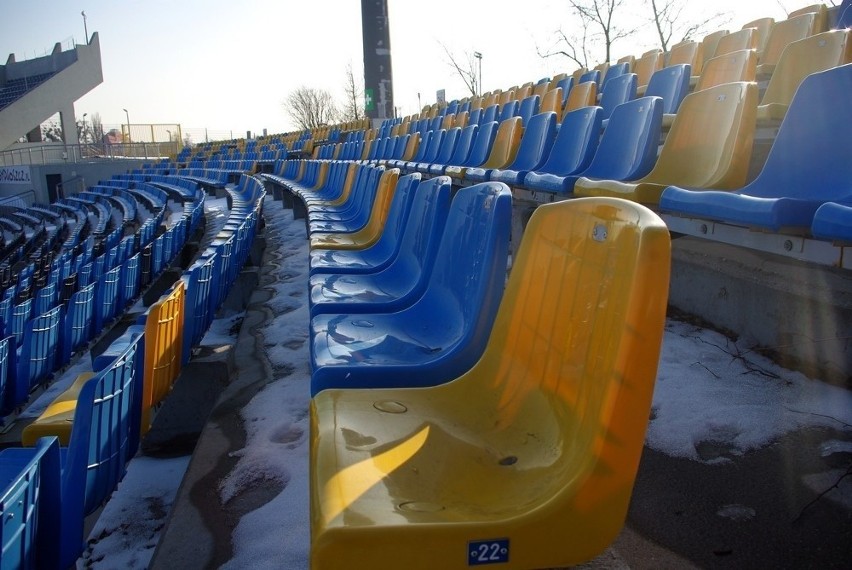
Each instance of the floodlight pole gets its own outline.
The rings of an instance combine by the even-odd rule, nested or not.
[[[130,123],[128,110],[126,108],[122,110],[124,111],[126,115],[127,129],[127,133],[128,143],[132,143],[132,138],[130,132]]]
[[[87,20],[86,16],[85,11],[81,11],[81,14],[83,19],[84,25],[84,30],[86,43],[88,46],[89,42],[89,38],[87,28]]]
[[[478,81],[478,91],[479,91],[478,95],[482,95],[482,52],[474,52],[474,56],[478,61],[479,66],[478,73],[479,76]]]
[[[87,141],[86,140],[86,121],[87,113],[84,113],[82,117],[83,125],[83,141],[84,145]]]

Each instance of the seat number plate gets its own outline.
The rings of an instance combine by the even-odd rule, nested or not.
[[[507,563],[509,560],[509,539],[495,539],[491,540],[473,541],[469,542],[468,555],[468,566]]]

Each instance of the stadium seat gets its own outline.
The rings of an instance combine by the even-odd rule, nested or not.
[[[359,220],[352,223],[348,222],[317,224],[311,223],[309,242],[311,249],[362,249],[370,246],[378,240],[384,228],[397,183],[400,174],[398,169],[391,169],[384,172],[379,181],[374,201],[365,223],[361,224]]]
[[[543,97],[539,108],[539,112],[554,112],[556,115],[556,120],[557,124],[561,124],[562,118],[562,103],[563,105],[562,88],[557,88],[548,91]]]
[[[619,105],[636,98],[637,80],[636,74],[632,73],[625,73],[610,79],[606,84],[600,98],[599,104],[602,109],[603,117],[604,121],[608,120],[614,109]]]
[[[775,22],[774,18],[769,17],[765,17],[754,20],[743,25],[741,29],[752,28],[756,29],[757,40],[757,44],[755,48],[760,53],[764,48],[770,32]]]
[[[617,60],[617,64],[627,64],[626,71],[624,72],[633,72],[633,67],[635,64],[635,56],[629,54],[624,56],[623,56]]]
[[[523,132],[513,161],[504,167],[491,168],[485,167],[467,169],[464,176],[466,180],[474,182],[497,180],[496,176],[501,176],[500,181],[510,185],[519,181],[526,174],[518,171],[529,171],[538,168],[547,158],[556,133],[555,113],[541,113],[532,118]]]
[[[813,33],[820,33],[828,30],[828,7],[822,3],[807,6],[791,11],[788,15],[788,20],[805,14],[815,14],[815,23]]]
[[[791,43],[806,38],[822,31],[819,27],[819,12],[810,12],[776,22],[772,27],[764,49],[759,55],[757,74],[758,78],[768,79],[773,73],[783,51]]]
[[[838,10],[838,14],[837,21],[834,27],[836,29],[845,29],[852,28],[852,0],[844,0]]]
[[[435,177],[416,186],[410,212],[406,222],[387,220],[388,227],[378,242],[371,247],[360,250],[315,250],[310,252],[310,274],[352,274],[375,273],[382,270],[395,261],[400,254],[409,255],[419,247],[427,247],[427,236],[440,235],[449,205],[450,198],[448,178]],[[437,225],[438,229],[429,229]]]
[[[703,44],[692,40],[685,40],[675,45],[670,49],[666,63],[667,66],[683,64],[688,64],[693,74],[700,75],[702,70],[704,60],[703,51]]]
[[[53,409],[49,407],[41,417],[58,430],[67,431],[67,424],[72,424],[67,447],[62,449],[61,474],[61,499],[52,503],[47,519],[57,524],[61,530],[57,542],[51,545],[52,555],[58,557],[60,563],[47,567],[68,568],[74,565],[84,549],[84,517],[98,509],[110,496],[124,475],[126,464],[135,453],[138,445],[139,407],[141,366],[139,356],[152,339],[147,338],[142,342],[142,335],[129,332],[110,346],[122,347],[107,357],[109,364],[96,366],[96,374],[82,385],[70,411],[66,405]],[[18,461],[26,461],[38,454],[40,445],[35,448],[19,448],[3,450],[3,457]]]
[[[460,189],[453,199],[436,254],[434,264],[422,295],[414,304],[396,312],[322,314],[311,318],[312,394],[333,387],[356,388],[390,386],[425,386],[445,382],[469,369],[482,353],[501,298],[506,275],[511,218],[511,193],[505,184],[488,182]]]
[[[466,160],[462,163],[447,165],[433,165],[437,168],[430,168],[430,173],[435,174],[449,174],[448,170],[455,173],[455,178],[460,178],[466,168],[479,166],[485,162],[490,155],[492,148],[496,143],[496,136],[498,132],[498,124],[495,120],[481,125],[471,146]],[[504,136],[511,134],[504,129]]]
[[[652,76],[645,92],[646,96],[659,96],[663,101],[663,129],[669,128],[684,98],[688,94],[691,71],[688,64],[678,64],[661,69]]]
[[[523,134],[517,154],[513,162],[505,169],[484,170],[480,169],[469,169],[465,175],[469,180],[479,180],[500,181],[510,186],[514,186],[520,183],[527,172],[537,169],[544,163],[550,152],[557,131],[556,114],[552,112],[536,114],[529,122]]]
[[[350,199],[338,208],[327,204],[317,206],[308,203],[308,217],[309,229],[320,232],[322,227],[337,227],[341,225],[356,230],[364,226],[368,221],[377,195],[381,186],[380,181],[387,171],[383,166],[367,166],[359,169],[350,191]]]
[[[539,113],[540,101],[540,97],[536,95],[532,95],[523,99],[520,103],[517,110],[517,116],[521,118],[523,126],[526,128],[531,117]]]
[[[684,100],[663,146],[655,166],[648,175],[634,182],[625,182],[580,178],[575,184],[574,193],[579,196],[616,196],[647,204],[656,204],[663,189],[671,185],[700,188],[733,189],[743,185],[747,174],[754,132],[757,101],[757,85],[753,83],[729,83],[690,94]]]
[[[700,77],[692,76],[690,80],[690,85],[696,92],[725,83],[745,81],[745,82],[754,81],[756,77],[757,55],[756,50],[739,50],[718,56],[706,61]]]
[[[566,114],[552,146],[548,158],[539,170],[529,173],[525,176],[521,185],[527,188],[534,188],[536,177],[542,174],[550,174],[560,176],[567,176],[581,171],[586,168],[591,161],[598,146],[602,122],[601,108],[596,106],[583,108]]]
[[[790,43],[783,52],[758,107],[757,118],[760,124],[783,119],[800,83],[810,74],[852,62],[852,42],[849,30],[836,30],[814,35],[804,39]]]
[[[641,58],[637,59],[632,71],[637,74],[637,96],[644,96],[646,90],[649,82],[653,74],[658,71],[663,67],[663,55],[662,51],[657,49],[647,51]]]
[[[600,93],[604,92],[609,81],[624,74],[629,73],[629,65],[625,62],[609,65],[604,74],[600,84]]]
[[[565,176],[543,173],[530,173],[524,180],[524,186],[530,189],[556,193],[562,195],[571,195],[576,181],[581,178],[627,181],[639,178],[647,174],[653,166],[657,157],[657,148],[661,130],[663,103],[659,97],[646,96],[626,103],[616,108],[606,128],[591,162],[584,170]]]
[[[578,83],[583,83],[591,81],[595,83],[597,87],[600,87],[601,75],[601,71],[597,69],[593,69],[585,72],[580,76]]]
[[[413,165],[413,170],[422,174],[428,173],[429,167],[436,163],[444,163],[451,158],[462,131],[462,127],[452,127],[446,131],[440,139],[436,154],[429,162],[419,162]]]
[[[660,199],[660,210],[676,214],[721,221],[763,230],[803,233],[810,229],[815,212],[823,203],[831,201],[852,201],[852,164],[846,150],[852,147],[852,108],[848,105],[835,105],[852,91],[852,63],[808,76],[801,84],[782,123],[763,169],[753,182],[733,192],[694,190],[672,186],[664,190]]]
[[[820,206],[817,210],[814,215],[811,231],[814,237],[821,239],[834,241],[846,244],[852,243],[852,200],[845,203],[828,202]]]
[[[669,231],[654,213],[639,205],[611,199],[571,200],[537,208],[527,227],[485,352],[472,369],[448,384],[417,389],[323,390],[311,401],[311,562],[316,568],[399,568],[401,559],[411,569],[460,568],[487,562],[514,568],[550,568],[571,566],[594,558],[616,538],[624,523],[647,428],[665,318],[670,258]]]
[[[451,166],[446,169],[444,173],[452,178],[467,181],[483,181],[486,177],[485,172],[491,169],[504,168],[511,164],[517,154],[521,138],[524,132],[523,122],[520,117],[510,117],[499,124],[492,147],[489,153],[487,160],[479,165],[473,165],[469,167],[461,167]],[[472,172],[472,178],[467,174]]]
[[[581,108],[596,105],[597,99],[597,84],[593,81],[586,82],[577,84],[573,87],[568,95],[563,107],[563,115]]]
[[[4,481],[0,494],[0,515],[2,519],[2,550],[0,554],[0,568],[26,570],[59,568],[58,549],[60,538],[60,526],[54,510],[60,501],[60,483],[61,464],[59,444],[56,438],[45,438],[39,442],[35,449],[22,452],[16,449],[0,451],[0,480]]]
[[[449,165],[464,164],[468,159],[472,151],[474,144],[478,139],[480,127],[475,124],[470,124],[459,133],[456,144],[450,149],[450,145],[446,144],[440,155],[436,159],[435,163],[428,165],[428,173],[432,175],[439,175],[443,174],[443,170]],[[483,126],[487,131],[479,143],[483,145],[487,144],[490,145],[493,141],[493,137],[496,133],[496,121]],[[447,151],[451,153],[447,160],[442,160],[446,155]]]
[[[719,38],[716,48],[714,57],[728,54],[737,51],[747,49],[756,49],[757,43],[757,33],[755,28],[746,28],[725,35]]]

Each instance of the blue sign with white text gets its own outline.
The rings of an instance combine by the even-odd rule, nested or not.
[[[509,539],[494,539],[490,540],[473,541],[469,542],[468,553],[468,566],[507,563],[509,560]]]

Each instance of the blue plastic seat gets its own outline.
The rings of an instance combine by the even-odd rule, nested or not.
[[[316,206],[308,205],[308,217],[309,223],[314,222],[352,222],[353,226],[357,222],[364,223],[369,215],[378,186],[379,178],[384,171],[384,167],[361,167],[355,177],[349,196],[344,204],[339,206],[329,205]]]
[[[600,107],[587,107],[566,113],[546,161],[538,170],[528,173],[520,184],[524,187],[533,188],[539,174],[553,174],[559,176],[566,176],[584,170],[592,160],[598,145],[602,120],[602,111]]]
[[[521,139],[515,160],[505,169],[468,169],[464,175],[468,180],[481,181],[490,180],[503,182],[510,186],[517,185],[527,173],[540,167],[548,157],[556,135],[556,114],[552,112],[537,114],[530,119]]]
[[[838,16],[836,26],[835,24],[835,29],[841,29],[852,28],[852,0],[843,0],[843,1],[837,12]]]
[[[646,96],[657,96],[663,98],[663,115],[675,115],[683,99],[689,92],[689,84],[692,67],[688,64],[678,64],[673,66],[666,67],[657,71],[652,75],[644,94]]]
[[[559,80],[554,88],[562,88],[562,105],[564,106],[567,100],[574,83],[573,77],[569,75]]]
[[[468,125],[479,125],[481,121],[481,116],[484,109],[478,108],[469,112]]]
[[[541,98],[537,95],[530,95],[522,100],[517,112],[517,116],[521,117],[524,127],[528,126],[530,119],[535,115],[539,113],[540,102]]]
[[[401,239],[397,255],[383,268],[375,272],[354,274],[348,273],[312,274],[309,280],[310,310],[312,316],[323,313],[387,313],[402,309],[412,304],[423,294],[434,266],[445,223],[449,200],[450,180],[444,176],[433,178],[431,184],[422,190],[425,197],[413,215],[421,218],[411,219]]]
[[[0,515],[2,522],[0,529],[0,568],[28,570],[39,568],[45,569],[58,568],[57,548],[60,538],[59,520],[52,518],[60,502],[60,447],[56,436],[40,440],[34,449],[21,453],[17,450],[0,450],[0,480],[3,486],[0,490]]]
[[[637,82],[637,78],[636,74],[630,73],[625,73],[612,78],[607,82],[603,91],[599,102],[603,112],[603,120],[605,121],[609,119],[614,109],[619,105],[634,99],[636,96]]]
[[[464,161],[459,163],[452,163],[444,165],[437,164],[430,168],[430,173],[435,174],[444,174],[448,167],[477,167],[486,161],[493,145],[498,129],[498,124],[495,120],[480,125],[471,144],[469,153]]]
[[[830,202],[821,205],[814,214],[811,230],[813,236],[820,239],[836,241],[846,243],[852,243],[852,201],[846,203]]]
[[[520,107],[519,102],[514,100],[506,103],[500,109],[498,116],[498,122],[502,122],[517,115]]]
[[[460,164],[466,161],[470,153],[474,141],[479,129],[479,125],[471,123],[459,132],[456,139],[455,144],[452,144],[452,138],[450,134],[445,138],[445,144],[443,149],[433,164],[427,165],[424,173],[428,172],[429,174],[438,175],[442,174],[447,165]],[[418,170],[423,171],[420,167]]]
[[[624,74],[629,73],[629,64],[626,62],[611,64],[607,69],[601,82],[601,92],[604,93],[610,80],[611,80]],[[635,95],[630,99],[635,98]]]
[[[499,105],[494,104],[485,108],[480,115],[479,124],[483,125],[493,121],[497,121],[499,112]]]
[[[425,386],[443,383],[471,367],[480,356],[487,341],[502,294],[505,278],[511,220],[511,192],[504,184],[488,182],[460,189],[454,198],[439,247],[434,268],[423,296],[414,304],[396,313],[346,315],[342,314],[317,315],[311,322],[312,395],[327,388],[362,388],[386,386]]]
[[[532,189],[563,194],[572,194],[575,181],[581,177],[626,181],[640,178],[650,172],[656,160],[658,143],[661,130],[663,101],[658,97],[650,97],[646,96],[620,105],[614,110],[591,162],[584,170],[565,176],[543,173],[532,173],[524,179],[524,185]]]
[[[393,220],[389,217],[386,223],[386,228],[378,242],[371,247],[360,250],[345,250],[319,249],[310,251],[310,274],[352,274],[375,273],[388,267],[398,256],[403,246],[412,247],[414,239],[431,235],[432,230],[420,230],[424,224],[443,224],[449,205],[449,188],[445,186],[446,178],[437,177],[425,182],[410,185],[410,192],[413,196],[410,211],[403,221],[401,216]],[[398,193],[405,189],[397,189]]]
[[[25,328],[18,361],[17,379],[19,384],[26,387],[26,391],[21,391],[24,398],[27,392],[48,378],[55,370],[59,361],[60,337],[63,307],[59,306],[36,317],[28,322]]]
[[[578,83],[593,82],[600,85],[601,75],[600,70],[595,69],[584,72],[579,78]]]
[[[446,130],[441,129],[428,133],[428,141],[424,142],[422,140],[419,148],[424,150],[419,157],[407,162],[401,161],[399,167],[408,172],[412,172],[417,171],[417,166],[421,163],[430,163],[434,161],[437,156],[446,135]]]
[[[852,90],[852,63],[808,76],[799,87],[782,122],[763,168],[754,181],[738,190],[732,192],[699,190],[669,186],[662,192],[659,209],[676,214],[715,220],[774,231],[806,231],[811,228],[815,212],[824,202],[852,202],[852,164],[848,151],[852,146],[852,106],[836,104],[847,99]]]
[[[440,137],[439,144],[434,156],[426,156],[430,160],[420,162],[410,167],[411,170],[424,174],[428,173],[430,166],[435,163],[443,163],[451,157],[458,141],[462,130],[460,127],[453,127],[444,131]]]

